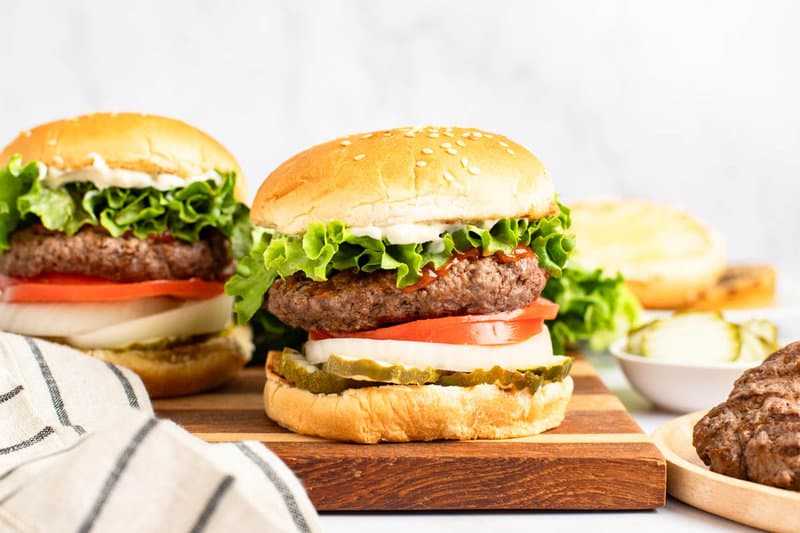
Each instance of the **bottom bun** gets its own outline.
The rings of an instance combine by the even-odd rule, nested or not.
[[[533,395],[527,390],[507,391],[490,384],[467,387],[428,385],[415,386],[393,385],[349,389],[340,394],[316,394],[294,387],[271,369],[276,356],[274,352],[269,355],[266,367],[267,380],[264,392],[266,414],[279,424],[297,433],[362,443],[422,441],[445,439],[463,440],[512,438],[537,434],[557,426],[563,421],[573,388],[573,381],[569,376],[564,381],[547,383]]]
[[[218,386],[233,378],[249,360],[252,352],[252,334],[249,327],[238,326],[200,342],[181,344],[160,349],[107,350],[103,349],[85,350],[89,354],[101,359],[133,370],[142,380],[151,398],[159,398],[184,395],[205,391]]]

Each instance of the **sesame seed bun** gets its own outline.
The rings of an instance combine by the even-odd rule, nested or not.
[[[554,187],[547,172],[538,159],[525,148],[503,136],[475,129],[435,127],[414,128],[406,127],[347,136],[313,147],[294,156],[271,173],[258,191],[251,212],[251,217],[257,225],[273,228],[284,234],[303,234],[310,223],[339,220],[351,227],[377,226],[382,227],[398,224],[489,220],[506,217],[542,218],[557,212]]]
[[[170,174],[185,178],[202,175],[212,170],[233,171],[238,175],[235,194],[237,200],[246,201],[246,185],[240,166],[232,155],[219,143],[203,132],[179,120],[160,116],[135,113],[97,113],[47,123],[22,132],[0,154],[0,163],[5,164],[13,155],[20,154],[24,162],[39,161],[50,167],[62,170],[76,170],[93,165],[93,154],[99,154],[110,167],[154,174]]]
[[[295,432],[338,440],[367,443],[441,440],[501,439],[534,435],[558,426],[563,421],[573,390],[573,380],[569,376],[562,381],[546,383],[532,395],[529,390],[509,391],[490,384],[467,387],[430,385],[391,385],[349,389],[340,394],[315,394],[291,385],[272,369],[278,352],[270,352],[266,366],[267,380],[264,391],[265,413],[279,424]]]
[[[676,309],[688,306],[716,283],[725,268],[726,258],[724,243],[720,235],[689,214],[670,206],[639,200],[626,199],[583,202],[572,205],[572,228],[576,234],[577,246],[573,260],[586,268],[600,268],[621,272],[627,284],[646,309]]]

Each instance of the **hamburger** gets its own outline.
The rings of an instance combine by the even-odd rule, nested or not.
[[[219,385],[234,375],[250,357],[249,329],[232,325],[232,300],[222,288],[235,269],[235,257],[248,248],[250,227],[241,170],[234,157],[210,136],[180,121],[153,115],[123,113],[87,115],[48,123],[23,132],[0,152],[0,248],[0,326],[4,331],[50,338],[76,347],[96,357],[131,368],[140,375],[153,398],[197,392]]]
[[[251,250],[225,288],[236,299],[235,310],[241,324],[263,308],[287,325],[309,332],[303,350],[270,351],[266,361],[265,412],[279,424],[299,433],[355,442],[497,439],[535,434],[561,424],[574,386],[568,374],[571,358],[554,354],[545,321],[556,316],[558,306],[540,296],[549,279],[558,279],[573,247],[568,210],[558,203],[549,174],[532,153],[506,137],[471,128],[408,127],[347,136],[311,148],[292,157],[270,174],[258,191],[250,214],[255,228]]]

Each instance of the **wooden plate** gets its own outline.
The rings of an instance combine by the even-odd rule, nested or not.
[[[696,412],[675,419],[659,428],[653,435],[653,439],[667,460],[668,466],[667,491],[674,497],[688,504],[708,512],[751,526],[772,531],[800,532],[800,493],[741,480],[712,472],[700,460],[692,444],[692,431],[695,424],[706,412]]]

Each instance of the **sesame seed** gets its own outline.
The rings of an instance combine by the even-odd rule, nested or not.
[[[432,154],[433,152],[433,150],[429,148],[423,148],[421,151],[422,153],[427,154]]]
[[[468,160],[465,156],[465,158],[462,158],[460,162],[461,162],[462,167],[467,168],[468,166]]]
[[[351,141],[347,140],[342,140],[340,144],[342,146],[347,146],[351,145]]]
[[[482,133],[479,131],[475,131],[473,132],[472,133],[472,137],[479,138],[483,137]]]
[[[500,140],[499,145],[505,148],[508,148],[508,144],[506,142],[502,141],[501,142]]]
[[[383,135],[388,137],[392,135],[392,132],[390,131],[385,131]]]
[[[450,131],[446,131],[442,134],[448,137],[454,137],[454,134]]]
[[[430,138],[438,138],[440,136],[438,132],[432,132],[427,136]]]
[[[445,142],[440,145],[441,148],[451,148],[452,146],[453,145],[449,142]]]
[[[354,160],[357,161],[361,160],[365,158],[365,154],[361,153],[363,154],[359,154],[354,157]]]
[[[47,144],[51,146],[55,146],[57,144],[57,140],[53,138],[52,139],[48,139]]]
[[[428,164],[424,161],[421,160],[416,162],[416,166],[421,167],[426,167],[427,165]]]
[[[409,137],[415,137],[415,132],[410,130],[406,132],[405,131],[404,136]]]
[[[514,149],[513,151],[511,148],[507,148],[506,150],[508,154],[513,155],[515,155]]]
[[[476,175],[480,174],[480,169],[476,167],[470,167],[469,166],[468,171],[471,174]]]
[[[456,144],[462,147],[465,147],[466,145],[466,144],[463,140],[459,139],[457,141],[456,139]]]
[[[453,175],[448,171],[444,171],[444,178],[448,181],[452,182],[455,179]]]
[[[489,139],[493,138],[495,136],[491,134],[484,134],[485,137]]]
[[[461,137],[468,137],[470,136],[470,132],[467,131],[467,132],[462,133]]]
[[[458,153],[459,152],[455,149],[453,148],[449,148],[445,151],[449,154],[452,155],[457,155]]]
[[[372,133],[369,133],[362,135],[361,138],[368,138],[372,137]]]

